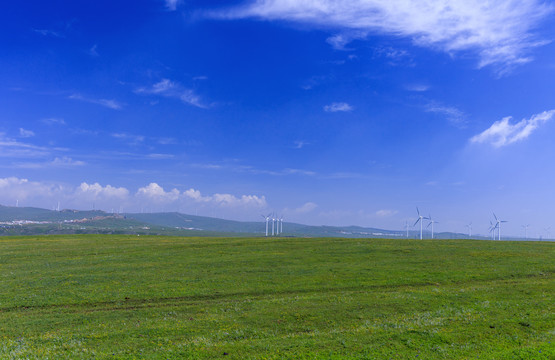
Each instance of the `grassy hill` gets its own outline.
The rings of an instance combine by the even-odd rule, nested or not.
[[[265,224],[262,218],[256,222],[247,222],[184,214],[176,212],[154,213],[136,213],[112,214],[97,210],[93,211],[66,210],[58,211],[25,207],[24,208],[0,206],[0,222],[17,220],[48,221],[55,223],[51,225],[31,225],[6,227],[0,225],[0,235],[64,234],[83,233],[106,233],[170,235],[193,236],[261,236],[265,234]],[[283,222],[283,236],[308,237],[391,238],[401,238],[406,236],[404,231],[382,229],[356,226],[313,226],[287,222]],[[444,232],[436,234],[436,238],[451,239],[466,239],[468,235],[457,233]],[[64,223],[87,218],[88,222],[77,225]],[[409,231],[409,238],[419,238],[419,231]],[[271,221],[268,228],[271,235]],[[96,219],[109,217],[113,219]],[[484,237],[474,236],[484,239]]]
[[[554,327],[555,321],[555,248],[553,243],[453,240],[424,241],[406,240],[318,238],[199,238],[98,235],[0,238],[0,358],[7,359],[315,359],[555,359]]]

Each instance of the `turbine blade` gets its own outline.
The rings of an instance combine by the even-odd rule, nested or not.
[[[422,219],[418,218],[416,222],[414,223],[413,227],[417,225],[415,224],[419,224],[417,223]]]

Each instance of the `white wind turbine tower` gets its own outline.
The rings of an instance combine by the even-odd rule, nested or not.
[[[269,223],[270,215],[261,215],[265,220],[266,224],[266,228],[265,235],[267,238],[268,234],[268,227]]]
[[[432,228],[431,229],[432,233],[431,231],[431,237],[433,240],[434,236],[434,223],[438,223],[438,222],[432,219],[431,215],[428,216],[430,217],[426,218],[429,220],[429,224],[426,226],[429,227],[431,225]]]
[[[551,227],[550,225],[549,227],[548,227],[544,229],[546,233],[547,237],[546,239],[550,239],[551,237],[550,231]]]
[[[495,231],[497,228],[497,222],[494,226],[490,220],[490,226],[489,231],[492,235],[492,240],[495,240]]]
[[[283,233],[283,214],[280,218],[280,233]]]
[[[417,221],[415,222],[413,226],[416,226],[417,223],[420,222],[420,240],[422,240],[423,226],[423,220],[429,218],[424,217],[421,215],[420,214],[418,207],[416,207],[417,211],[418,217]]]
[[[508,221],[498,219],[494,212],[493,214],[496,221],[496,226],[498,229],[498,240],[501,240],[501,223],[505,223]]]
[[[405,225],[406,234],[406,238],[410,237],[409,236],[409,225],[408,220],[406,220]]]
[[[275,217],[272,217],[272,236],[276,235],[275,234],[274,229],[275,223],[275,219],[276,221]]]
[[[465,226],[469,229],[469,238],[473,237],[472,236],[472,222],[470,222],[470,223]]]
[[[531,224],[525,224],[527,225],[522,225],[523,229],[524,227],[525,235],[525,240],[527,240],[527,231],[530,225]]]

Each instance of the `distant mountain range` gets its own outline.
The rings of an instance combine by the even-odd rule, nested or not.
[[[0,205],[0,235],[74,234],[85,233],[150,234],[188,236],[265,236],[265,221],[253,222],[243,222],[209,217],[189,215],[176,212],[156,213],[131,213],[113,214],[98,210],[86,211],[64,209],[60,211],[29,207],[12,207]],[[352,226],[312,226],[288,222],[284,222],[282,237],[341,237],[374,238],[406,238],[406,232],[399,230],[390,230]],[[435,234],[435,238],[452,239],[466,238],[469,236],[459,233],[444,232]],[[419,238],[419,231],[409,231],[409,238]],[[270,221],[269,228],[270,235],[272,226]],[[476,239],[485,239],[477,235]]]

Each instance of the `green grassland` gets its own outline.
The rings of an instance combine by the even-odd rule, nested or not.
[[[68,235],[64,236],[0,237],[0,359],[396,359],[555,359],[555,243],[454,240],[421,241],[413,240],[312,238],[308,239],[222,238],[196,238],[114,235]]]

